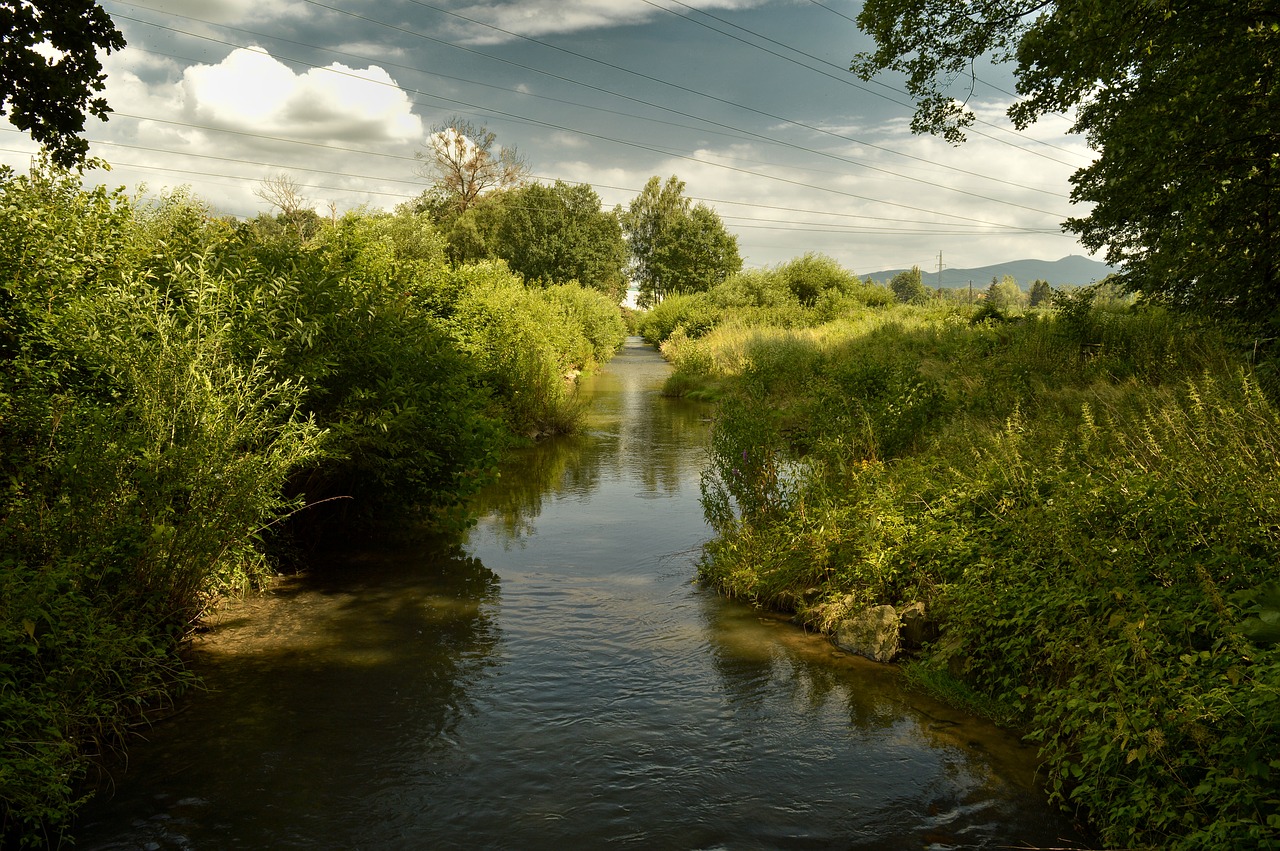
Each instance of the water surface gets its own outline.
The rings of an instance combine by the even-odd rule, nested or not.
[[[228,608],[197,645],[196,666],[208,685],[136,747],[113,795],[90,806],[80,833],[84,847],[104,849],[439,848],[888,849],[1065,846],[1075,838],[1070,824],[1047,805],[1035,785],[1033,754],[998,730],[902,689],[895,669],[847,656],[816,635],[694,586],[698,546],[709,537],[697,500],[709,409],[657,395],[667,366],[634,338],[606,371],[583,384],[593,403],[587,431],[520,454],[485,498],[483,517],[462,543],[383,547],[334,556],[335,565]]]

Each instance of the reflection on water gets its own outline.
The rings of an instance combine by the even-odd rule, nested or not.
[[[1034,787],[1031,754],[998,731],[901,690],[893,669],[846,656],[820,637],[692,586],[697,548],[709,536],[697,502],[707,409],[658,397],[666,365],[634,340],[606,372],[584,383],[593,411],[585,433],[521,453],[483,499],[484,516],[462,544],[334,556],[342,568],[292,580],[272,594],[231,608],[198,645],[197,665],[210,685],[139,747],[113,798],[93,804],[81,834],[90,848],[578,848],[608,844],[640,848],[944,848],[1069,845],[1072,827],[1049,811]]]

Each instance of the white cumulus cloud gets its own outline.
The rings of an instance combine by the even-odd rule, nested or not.
[[[217,65],[194,65],[185,71],[180,85],[185,114],[195,123],[295,139],[360,141],[368,144],[418,141],[422,135],[422,121],[413,113],[411,101],[385,70],[374,66],[357,70],[336,62],[324,68],[313,68],[299,74],[258,47],[237,49]]]

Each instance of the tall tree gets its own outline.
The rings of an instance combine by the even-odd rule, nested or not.
[[[992,281],[986,292],[986,303],[997,309],[1004,311],[1010,310],[1021,306],[1024,296],[1023,292],[1013,277],[1005,274],[1002,278],[993,277]]]
[[[1029,291],[1029,306],[1034,308],[1048,305],[1052,298],[1053,293],[1052,288],[1046,279],[1036,279],[1032,284]]]
[[[82,135],[87,113],[106,121],[110,110],[104,98],[93,95],[104,88],[105,75],[96,51],[122,50],[126,42],[106,12],[93,0],[0,0],[0,115],[9,114],[9,121],[47,149],[54,164],[69,168],[83,162],[89,148]]]
[[[1274,117],[1280,113],[1280,11],[1273,0],[983,0],[867,0],[857,20],[878,42],[875,51],[858,56],[851,67],[866,79],[884,68],[902,72],[918,105],[912,129],[960,141],[974,114],[949,96],[947,84],[968,72],[977,56],[1016,61],[1018,101],[1008,112],[1021,129],[1047,114],[1075,110],[1074,132],[1083,133],[1100,156],[1072,176],[1072,200],[1092,206],[1087,214],[1065,222],[1090,250],[1106,249],[1107,263],[1122,266],[1125,286],[1168,304],[1241,320],[1254,326],[1280,326],[1280,124]]]
[[[527,163],[514,147],[498,146],[496,134],[485,127],[454,117],[444,124],[434,127],[424,144],[424,149],[414,154],[419,163],[418,174],[432,180],[429,201],[442,208],[441,213],[457,215],[466,212],[484,193],[518,187],[528,179],[529,171]]]
[[[642,191],[619,216],[632,261],[631,275],[639,287],[639,305],[646,306],[657,304],[668,294],[706,291],[742,268],[742,262],[738,250],[736,237],[728,233],[718,215],[704,204],[694,205],[683,195],[685,184],[673,175],[664,184],[658,176],[651,177]]]
[[[558,180],[552,187],[535,183],[504,193],[496,231],[489,243],[490,252],[507,261],[511,269],[531,281],[562,283],[574,280],[603,292],[620,302],[625,292],[624,266],[626,259],[626,248],[617,216],[602,210],[600,198],[591,186],[583,184],[571,185]]]
[[[894,275],[890,282],[890,288],[899,302],[911,304],[923,304],[928,301],[929,294],[924,285],[922,273],[918,266],[914,266],[909,270],[905,270]]]

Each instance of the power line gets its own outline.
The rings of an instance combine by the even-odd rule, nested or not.
[[[844,191],[828,186],[822,186],[715,162],[637,142],[609,137],[540,120],[492,109],[486,109],[466,102],[422,92],[416,89],[409,89],[413,94],[481,110],[487,113],[583,136],[681,159],[800,187],[821,191],[870,202],[954,219],[999,227],[1011,227],[1003,223],[989,221],[967,216],[928,209]],[[941,186],[933,182],[898,174],[881,169],[876,169],[901,178],[924,184],[936,189],[945,189],[985,200],[1020,208],[1058,218],[1060,214],[994,198],[954,188]],[[357,79],[364,83],[386,86],[402,92],[406,90],[395,84],[372,80],[353,73],[319,65],[292,57],[283,57],[295,62],[333,74]],[[240,44],[155,23],[122,16],[128,20],[192,37],[239,48]],[[341,10],[334,10],[354,17],[398,30],[404,29],[378,22],[363,16]],[[326,8],[332,8],[312,0],[306,2]],[[521,68],[538,71],[528,66],[519,65]],[[561,79],[570,80],[556,75],[549,75]],[[421,36],[434,41],[439,41],[426,36]]]
[[[761,110],[647,74],[630,69],[538,39],[508,30],[486,22],[428,3],[423,0],[408,0],[416,5],[501,33],[505,35],[544,47],[548,49],[665,86],[705,99],[808,130],[910,159],[929,162],[929,160],[889,148],[875,145],[813,125]],[[698,120],[710,121],[706,119],[636,98],[607,90],[547,72],[543,70],[513,62],[489,54],[451,45],[479,55],[551,77],[602,91],[620,97]],[[794,60],[743,40],[694,19],[658,5],[649,0],[641,0],[648,5],[737,40],[751,47],[793,62]],[[838,77],[812,68],[801,63],[795,63],[805,68],[832,78],[872,95],[913,110],[912,104],[902,102],[881,93],[873,91],[854,82],[846,76]],[[332,7],[314,0],[303,0],[310,4],[385,26],[390,26],[369,18]],[[1004,183],[1023,189],[1031,188],[987,175],[982,175],[956,168],[952,170],[1000,183]],[[1040,156],[1063,165],[1073,165],[993,137],[987,136],[994,141],[1016,147],[1035,156]],[[883,171],[888,170],[864,164],[858,161],[841,157],[841,159],[852,164]],[[827,153],[783,143],[808,152],[826,156],[833,156]],[[732,128],[760,138],[769,139],[737,128]],[[440,41],[425,35],[419,36],[432,41]],[[722,127],[729,126],[713,122],[709,122]],[[1033,188],[1032,191],[1044,191]]]
[[[870,94],[884,98],[914,111],[914,106],[882,95],[856,83],[845,73],[838,76],[811,67],[793,58],[776,52],[709,25],[702,21],[659,5],[651,0],[641,0],[646,4],[754,48]],[[668,0],[673,3],[728,26],[842,72],[847,72],[846,68],[742,26],[678,0]],[[976,123],[1009,133],[1023,139],[1073,155],[1072,151],[1025,135],[975,117]],[[1023,146],[976,131],[972,131],[999,143],[1018,148],[1031,154],[1065,165],[1073,164],[1028,149]],[[898,94],[908,94],[878,81],[869,81]]]

